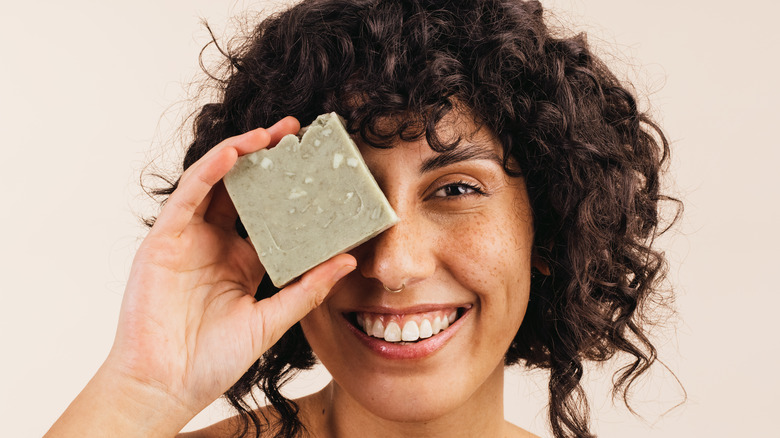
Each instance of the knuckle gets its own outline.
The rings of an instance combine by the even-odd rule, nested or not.
[[[198,207],[193,200],[181,196],[171,199],[170,202],[175,210],[193,211]]]
[[[314,281],[309,276],[304,276],[301,280],[300,284],[302,289],[302,293],[309,308],[315,308],[322,304],[324,300],[327,291],[324,285]]]

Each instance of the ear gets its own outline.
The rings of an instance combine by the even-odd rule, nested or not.
[[[533,255],[532,253],[531,267],[537,270],[546,277],[551,275],[549,264],[545,261],[534,251]]]

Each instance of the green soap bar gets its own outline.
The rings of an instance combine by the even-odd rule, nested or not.
[[[224,183],[264,267],[275,286],[281,287],[317,265],[340,253],[345,252],[361,244],[395,224],[398,218],[364,162],[355,143],[349,136],[339,116],[335,113],[320,115],[311,125],[301,130],[302,138],[287,134],[273,149],[263,149],[240,158],[224,179]]]

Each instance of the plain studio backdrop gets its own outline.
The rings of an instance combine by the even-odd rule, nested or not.
[[[192,1],[5,1],[2,8],[0,83],[0,178],[2,190],[0,261],[0,416],[4,437],[41,437],[86,383],[109,352],[131,259],[145,231],[138,218],[155,212],[137,184],[142,170],[151,161],[175,166],[181,151],[162,153],[175,141],[177,127],[192,108],[186,102],[188,86],[198,75],[197,55],[209,38],[200,20],[207,19],[219,37],[233,33],[230,18],[247,10],[273,10],[279,3]],[[621,404],[613,407],[608,396],[610,376],[591,366],[586,380],[594,414],[594,430],[604,437],[775,437],[780,347],[774,336],[780,297],[773,274],[780,263],[776,226],[780,221],[776,180],[780,151],[775,130],[778,123],[778,34],[772,30],[780,11],[776,2],[765,2],[685,1],[556,0],[543,2],[557,17],[555,21],[589,33],[589,41],[601,52],[610,52],[622,75],[635,82],[645,109],[648,101],[672,142],[674,183],[668,187],[686,203],[682,222],[658,242],[671,258],[670,285],[676,290],[678,315],[654,332],[661,358],[683,383],[688,395],[687,402],[669,412],[683,397],[671,374],[660,365],[637,386],[635,407],[644,418],[633,417]],[[549,436],[546,426],[546,373],[513,369],[506,382],[506,418],[541,435]],[[291,396],[312,392],[326,383],[328,373],[320,368],[302,376],[288,389]],[[190,431],[231,414],[223,403],[217,402],[187,425]]]

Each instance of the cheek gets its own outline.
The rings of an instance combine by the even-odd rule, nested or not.
[[[487,214],[478,218],[472,218],[448,244],[441,255],[446,262],[448,273],[458,286],[466,289],[476,297],[473,316],[475,335],[466,348],[470,351],[472,357],[478,357],[490,368],[501,362],[524,318],[530,293],[530,274],[532,239],[533,235],[530,223],[514,215]]]
[[[311,347],[315,352],[322,351],[323,347],[327,350],[329,340],[332,340],[332,336],[322,336],[325,334],[333,334],[335,331],[334,323],[336,323],[327,313],[327,306],[321,305],[310,312],[300,321],[301,327],[307,340]]]
[[[532,240],[532,230],[529,222],[515,216],[485,213],[477,217],[464,218],[456,228],[457,233],[448,233],[441,238],[440,255],[450,273],[462,284],[487,299],[500,299],[501,291],[518,293],[529,286]]]

